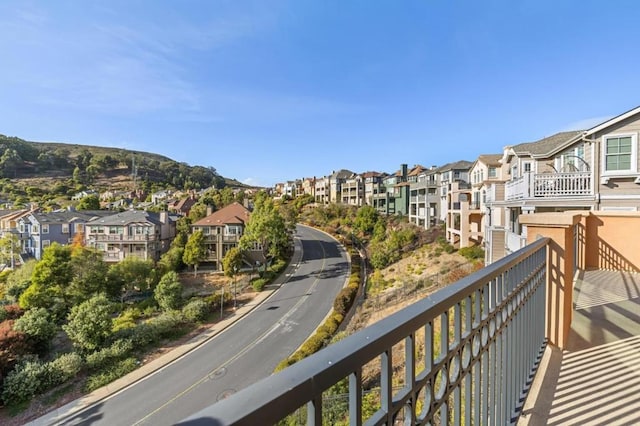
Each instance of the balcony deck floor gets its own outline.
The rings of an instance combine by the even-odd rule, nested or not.
[[[518,425],[627,425],[640,424],[640,274],[615,271],[585,271],[577,281],[574,292],[574,315],[566,350],[549,347],[541,364],[539,373],[535,380]]]

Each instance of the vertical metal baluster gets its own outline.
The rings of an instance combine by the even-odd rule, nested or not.
[[[349,425],[362,426],[362,369],[360,366],[355,372],[349,375]]]
[[[498,366],[496,362],[496,354],[495,333],[492,339],[490,332],[490,328],[488,325],[488,331],[489,333],[488,338],[491,343],[489,345],[489,373],[488,373],[490,380],[489,387],[490,385],[489,394],[489,416],[490,424],[496,424],[496,387]],[[494,279],[489,282],[488,286],[490,291],[488,309],[488,317],[493,319],[495,325],[495,313],[497,285],[497,279]]]
[[[433,335],[434,337],[433,322],[429,321],[425,326],[425,374],[429,374],[433,371],[434,349],[434,342]],[[427,388],[425,391],[425,399],[424,404],[429,406],[429,410],[427,418],[431,424],[432,420],[434,416],[434,412],[432,402],[434,400],[435,390],[435,376],[433,376],[432,380],[427,383]]]
[[[449,312],[447,308],[440,316],[441,334],[440,351],[439,360],[445,360],[449,347]],[[447,398],[444,399],[440,409],[441,425],[445,426],[449,424],[449,417],[448,412],[449,408]],[[441,378],[441,387],[443,382],[448,382],[448,369],[445,363],[440,369],[442,377]]]
[[[385,412],[388,426],[392,424],[392,418],[391,414],[392,404],[392,348],[387,348],[381,355],[381,396],[380,394],[381,402],[381,409]]]
[[[474,414],[475,424],[482,425],[481,408],[482,397],[481,390],[482,385],[481,381],[482,377],[481,372],[481,356],[474,358]],[[481,290],[475,290],[474,307],[474,328],[477,333],[477,338],[481,344],[481,332],[480,328],[481,318],[481,311],[480,307],[481,303]]]
[[[315,396],[312,400],[307,403],[307,425],[312,426],[322,426],[322,394]]]
[[[507,351],[508,345],[506,341],[506,330],[504,327],[499,337],[499,362],[501,374],[499,380],[500,381],[499,388],[499,408],[497,422],[500,426],[506,423],[506,407],[507,377],[508,371],[506,363],[507,359]],[[506,291],[505,286],[505,272],[499,276],[499,306],[506,299],[505,295]],[[496,314],[501,316],[501,321],[505,321],[502,318],[502,313],[501,310]],[[503,322],[502,327],[506,326]]]
[[[482,424],[486,426],[489,422],[489,387],[491,379],[491,374],[489,368],[489,351],[484,348],[481,355],[482,363],[482,418]],[[485,284],[482,288],[482,319],[485,320],[488,318],[489,300],[489,284]],[[481,329],[486,329],[488,339],[488,323]]]
[[[415,420],[416,416],[415,412],[417,392],[415,390],[415,334],[413,332],[405,338],[405,387],[413,391],[408,407],[406,404],[404,410],[404,425],[409,426],[415,424]]]
[[[454,308],[454,346],[459,349],[457,360],[458,376],[455,380],[459,380],[459,377],[462,372],[462,349],[460,344],[462,332],[462,319],[461,302],[458,302]],[[453,420],[455,425],[461,425],[461,385],[456,385],[453,393],[454,401],[453,405],[454,415]]]
[[[473,398],[472,391],[472,370],[470,369],[465,376],[464,382],[465,408],[465,425],[472,425],[472,410],[471,410]],[[472,335],[472,297],[468,296],[465,300],[465,331],[470,335]],[[469,343],[469,366],[473,366],[472,345],[471,340]]]

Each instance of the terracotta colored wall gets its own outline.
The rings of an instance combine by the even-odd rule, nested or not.
[[[585,265],[587,269],[597,269],[622,270],[640,272],[640,214],[621,214],[598,212],[593,212],[583,220],[586,224],[586,230]]]

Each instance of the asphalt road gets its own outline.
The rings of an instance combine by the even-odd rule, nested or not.
[[[313,332],[330,310],[335,296],[343,285],[348,273],[348,263],[345,253],[335,241],[325,234],[307,227],[298,226],[296,236],[296,251],[285,282],[267,301],[220,334],[195,350],[135,384],[64,421],[65,425],[168,425],[173,424],[225,397],[271,374],[278,363],[293,352]]]

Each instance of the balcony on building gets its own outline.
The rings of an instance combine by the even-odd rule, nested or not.
[[[581,171],[579,172],[547,173],[536,173],[528,172],[517,178],[506,183],[505,188],[505,199],[509,201],[527,199],[588,198],[594,196],[593,179],[593,171]]]
[[[640,423],[639,371],[640,319],[640,241],[627,239],[625,230],[640,229],[640,214],[601,212],[532,213],[520,219],[529,228],[526,247],[333,344],[315,354],[219,402],[212,393],[211,406],[191,416],[184,424],[275,424],[288,417],[289,424],[333,424],[337,422],[354,425],[433,424],[531,425],[538,424],[636,424]],[[326,394],[328,389],[341,382],[341,396]],[[375,364],[374,380],[364,386],[364,370],[370,378]]]

